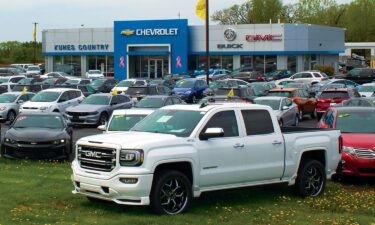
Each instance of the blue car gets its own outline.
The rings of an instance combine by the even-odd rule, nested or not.
[[[203,96],[203,91],[207,89],[208,87],[205,81],[200,79],[190,78],[186,79],[184,79],[177,82],[175,87],[172,91],[172,93],[176,94],[178,96],[183,100],[187,102],[193,103],[197,102],[197,99],[201,99]]]

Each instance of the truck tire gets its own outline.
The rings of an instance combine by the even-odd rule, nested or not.
[[[314,160],[305,160],[307,161],[302,161],[299,169],[297,179],[296,178],[295,190],[298,195],[302,197],[315,197],[319,195],[324,192],[325,187],[326,183],[326,175],[324,167],[320,161]]]
[[[188,178],[182,173],[178,171],[170,170],[165,170],[155,175],[150,196],[150,203],[151,209],[154,213],[161,214],[175,215],[176,214],[183,213],[189,207],[192,197],[192,185]]]

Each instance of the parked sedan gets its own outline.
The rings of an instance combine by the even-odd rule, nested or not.
[[[317,113],[316,106],[317,108],[317,103],[316,99],[310,96],[305,90],[296,88],[278,88],[276,89],[270,90],[268,94],[270,96],[276,96],[287,97],[291,99],[294,103],[298,105],[299,111],[298,116],[299,114],[299,120],[302,121],[304,116],[305,115],[309,115],[313,118],[317,118]]]
[[[279,122],[280,126],[297,126],[299,122],[299,110],[297,105],[292,102],[289,98],[285,97],[259,97],[254,100],[254,104],[265,105],[270,106],[273,110]]]
[[[81,104],[67,108],[66,113],[67,118],[75,125],[101,125],[105,124],[112,114],[113,110],[118,109],[125,109],[133,107],[133,102],[128,96],[122,95],[102,94],[93,94],[83,100]]]
[[[119,82],[112,90],[112,92],[115,88],[118,93],[119,94],[123,93],[127,91],[129,87],[138,86],[143,86],[147,85],[147,81],[145,80],[130,79],[126,79]]]
[[[19,112],[20,105],[21,105],[25,102],[29,101],[34,95],[34,93],[28,92],[24,93],[20,92],[13,92],[9,93],[5,93],[0,95],[0,120],[4,121],[8,121],[11,123],[13,122]]]
[[[343,144],[341,162],[337,170],[338,174],[352,176],[375,177],[375,108],[365,107],[335,107],[328,110],[323,116],[319,123],[318,127],[323,128],[337,129],[341,131]]]
[[[58,159],[69,158],[70,160],[73,158],[72,137],[73,131],[64,120],[62,116],[58,113],[38,114],[35,113],[31,114],[20,114],[5,133],[1,144],[1,155],[8,158],[20,158],[43,159]]]
[[[128,131],[135,125],[144,118],[154,112],[154,109],[128,109],[124,110],[116,110],[113,112],[111,117],[107,125],[102,125],[98,127],[98,130],[104,131],[106,133],[121,132]]]
[[[89,86],[93,89],[94,89],[96,93],[110,93],[112,89],[116,86],[117,82],[116,80],[112,79],[96,79],[98,80],[94,80]]]
[[[375,83],[368,83],[357,87],[358,92],[359,92],[362,97],[371,97],[372,95],[375,91]]]
[[[141,108],[156,109],[161,108],[165,106],[178,104],[182,104],[184,103],[179,97],[175,96],[155,95],[157,96],[147,96],[143,98],[138,102],[136,104],[134,107],[137,108]]]
[[[142,99],[143,97],[151,95],[169,95],[171,94],[171,90],[167,87],[165,86],[154,85],[150,86],[135,86],[129,87],[125,94],[131,96],[131,97],[134,101],[138,101]]]
[[[90,71],[86,72],[86,77],[89,79],[99,79],[104,78],[104,74],[99,70],[88,70]]]
[[[260,97],[256,95],[256,93],[253,88],[245,86],[238,86],[240,87],[228,88],[219,88],[215,93],[216,96],[225,96],[232,97],[229,95],[233,94],[233,97],[237,97],[248,102],[252,103],[255,98]]]

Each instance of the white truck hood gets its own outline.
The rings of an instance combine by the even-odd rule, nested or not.
[[[152,147],[157,147],[159,144],[162,145],[173,142],[180,138],[174,135],[168,134],[149,133],[143,132],[118,132],[114,133],[101,134],[82,138],[76,142],[79,144],[102,143],[103,145],[108,144],[121,146],[121,148],[126,149],[146,149]]]

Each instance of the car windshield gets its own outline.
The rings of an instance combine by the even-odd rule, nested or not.
[[[320,89],[320,91],[328,90],[326,89],[332,89],[345,88],[345,85],[343,84],[331,83],[333,84],[328,84],[324,86],[323,85]]]
[[[60,94],[59,92],[43,91],[38,93],[34,96],[33,97],[30,101],[33,102],[53,102],[57,100]]]
[[[375,133],[375,115],[374,111],[366,111],[364,112],[359,112],[341,113],[338,115],[336,125],[336,129],[338,129],[343,133]]]
[[[272,91],[270,92],[269,92],[268,96],[275,96],[286,97],[290,98],[293,97],[293,92],[289,91]]]
[[[39,67],[28,67],[28,69],[26,70],[31,71],[39,71],[40,70]]]
[[[160,108],[164,106],[165,98],[146,98],[148,97],[144,98],[137,103],[135,107],[138,108]]]
[[[345,91],[340,91],[342,92],[336,91],[327,91],[323,92],[320,96],[320,98],[331,99],[336,99],[349,98],[349,94]]]
[[[11,103],[15,101],[17,99],[18,95],[13,94],[9,94],[5,93],[7,94],[1,94],[0,97],[0,103]]]
[[[185,80],[182,80],[177,82],[175,87],[178,88],[190,88],[194,87],[194,82]]]
[[[118,87],[130,87],[134,85],[134,81],[130,81],[124,80],[125,81],[121,81],[117,86]]]
[[[25,79],[21,79],[18,83],[18,84],[23,85],[30,85],[32,80],[33,79],[23,78]]]
[[[138,94],[143,95],[149,94],[148,93],[148,88],[146,87],[130,87],[126,92],[126,94],[131,95],[131,96],[134,95]],[[151,89],[150,90],[151,92]]]
[[[4,83],[9,81],[9,78],[0,78],[0,83]]]
[[[94,105],[109,105],[111,98],[110,96],[96,95],[90,95],[90,96],[84,99],[81,104]]]
[[[165,82],[162,80],[153,80],[148,83],[151,85],[161,85]]]
[[[108,131],[129,131],[135,125],[140,121],[146,117],[146,115],[114,115],[108,127]]]
[[[101,74],[101,71],[97,70],[91,70],[87,72],[90,74]]]
[[[273,110],[279,110],[280,105],[280,101],[279,100],[265,99],[256,99],[254,100],[255,104],[270,106]]]
[[[105,80],[94,80],[90,85],[95,87],[96,86],[100,86],[104,84]]]
[[[239,89],[226,89],[220,88],[214,93],[217,95],[225,95],[227,96],[231,90],[233,90],[234,96],[236,96],[240,97],[240,91]]]
[[[64,124],[61,117],[57,115],[21,115],[19,116],[18,116],[13,126],[13,128],[39,128],[58,129],[63,129],[64,125]]]
[[[179,137],[188,137],[205,114],[206,113],[198,111],[180,110],[175,110],[159,109],[141,121],[130,130],[135,131],[157,133],[171,134],[175,135]]]
[[[71,85],[75,84],[79,84],[80,82],[80,80],[68,80],[64,83],[67,84],[73,84]]]
[[[358,89],[359,92],[375,92],[375,85],[373,86],[359,86]]]

